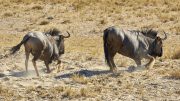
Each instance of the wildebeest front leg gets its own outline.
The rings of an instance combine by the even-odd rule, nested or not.
[[[49,66],[49,61],[44,61],[45,64],[47,69],[47,73],[50,73],[51,72]]]
[[[141,60],[139,59],[134,59],[136,63],[137,67],[141,67]]]
[[[148,55],[146,58],[146,59],[150,59],[149,63],[148,63],[145,65],[147,69],[152,68],[153,67],[155,62],[155,58],[152,56]]]
[[[61,61],[58,57],[57,63],[58,67],[57,65],[57,72],[61,71],[60,70],[61,65]]]
[[[139,58],[134,59],[135,63],[136,61],[137,67],[136,68],[132,68],[133,70],[137,69],[135,70],[140,70],[145,69],[145,65],[144,67],[141,63],[141,59]]]

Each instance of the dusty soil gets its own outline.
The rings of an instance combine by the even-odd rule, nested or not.
[[[16,100],[20,101],[29,100],[37,101],[52,100],[54,101],[59,100],[81,100],[100,101],[113,100],[117,101],[122,100],[136,100],[151,101],[171,100],[176,101],[180,100],[180,29],[180,2],[176,0],[118,0],[120,1],[112,0],[37,0],[5,0],[7,1],[0,0],[0,62],[0,100]],[[114,74],[110,72],[104,61],[102,37],[104,29],[110,26],[115,26],[127,29],[140,29],[146,27],[152,28],[160,32],[164,31],[168,32],[168,38],[164,43],[164,52],[163,57],[157,59],[154,67],[147,70],[140,70],[131,72],[129,69],[135,65],[134,61],[126,57],[117,54],[115,58],[115,62],[118,68],[118,72]],[[9,48],[19,43],[24,35],[28,32],[33,31],[44,31],[54,27],[55,27],[61,30],[64,35],[67,30],[72,34],[70,38],[65,40],[65,54],[61,57],[62,61],[60,72],[55,69],[59,66],[53,62],[50,66],[52,72],[48,74],[42,61],[38,61],[37,65],[41,77],[37,77],[31,62],[32,56],[29,62],[29,70],[26,74],[24,63],[25,60],[24,47],[15,55],[7,56]],[[158,36],[164,36],[161,32]],[[145,59],[144,64],[147,62]]]

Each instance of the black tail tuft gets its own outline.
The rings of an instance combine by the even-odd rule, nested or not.
[[[10,50],[10,54],[14,54],[18,51],[19,51],[20,48],[22,44],[26,43],[29,39],[30,37],[29,36],[25,36],[21,42],[17,45],[11,48]]]
[[[108,65],[109,67],[110,65],[109,59],[108,46],[107,41],[108,35],[108,31],[106,30],[104,30],[103,41],[104,39],[104,48],[105,60]]]
[[[17,52],[17,50],[18,52],[21,46],[19,43],[18,45],[11,48],[10,53],[13,54]]]

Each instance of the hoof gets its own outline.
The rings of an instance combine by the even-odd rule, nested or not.
[[[143,66],[137,66],[135,69],[135,71],[143,71],[148,69],[146,66],[142,65]]]
[[[110,72],[117,73],[117,69],[115,68],[109,70],[112,71]]]
[[[133,72],[137,69],[133,66],[130,66],[127,71],[129,72]]]
[[[52,71],[48,70],[47,69],[46,73],[50,73]]]

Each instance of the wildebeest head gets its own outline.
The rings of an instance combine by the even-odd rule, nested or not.
[[[68,32],[67,31],[68,35],[66,36],[62,35],[62,34],[57,28],[53,28],[44,33],[47,34],[48,34],[54,37],[55,40],[58,48],[59,54],[60,56],[60,54],[64,54],[64,49],[65,51],[64,44],[64,38],[69,38],[70,37],[70,33]]]
[[[160,38],[159,36],[156,37],[153,43],[152,51],[151,55],[154,56],[156,56],[161,57],[163,53],[163,47],[162,49],[163,45],[163,40],[166,40],[167,38],[167,36],[165,32],[164,31],[165,37],[164,38]]]
[[[59,55],[62,54],[64,54],[65,47],[64,46],[64,38],[69,38],[70,37],[70,33],[68,32],[67,31],[68,35],[68,36],[61,35],[57,36],[59,37],[57,41],[56,40],[59,51]]]

